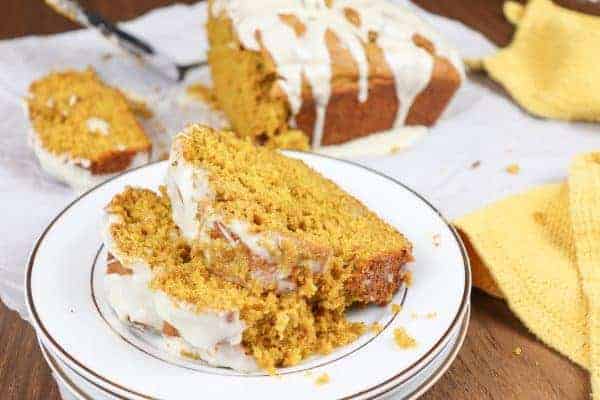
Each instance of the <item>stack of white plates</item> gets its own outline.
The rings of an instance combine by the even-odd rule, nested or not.
[[[328,355],[311,358],[294,367],[281,369],[276,377],[258,373],[244,374],[169,355],[154,334],[141,332],[121,324],[107,304],[102,279],[106,254],[101,245],[99,230],[104,205],[127,185],[156,188],[162,183],[166,170],[166,162],[156,163],[128,172],[93,189],[73,202],[51,222],[35,246],[29,262],[26,284],[29,312],[40,342],[40,346],[66,397],[81,399],[106,399],[269,398],[282,397],[286,399],[371,399],[393,394],[394,398],[416,398],[434,384],[448,368],[457,355],[466,335],[469,319],[470,271],[466,252],[456,232],[426,200],[397,181],[356,164],[307,153],[288,152],[290,156],[301,159],[355,196],[413,241],[415,260],[410,267],[413,273],[413,284],[399,291],[392,302],[402,304],[402,311],[393,314],[391,307],[365,307],[350,312],[350,319],[381,324],[383,331],[366,333],[359,340]],[[394,331],[401,327],[418,342],[413,348],[402,349],[394,342]],[[317,385],[316,379],[324,374],[329,376],[329,383]]]

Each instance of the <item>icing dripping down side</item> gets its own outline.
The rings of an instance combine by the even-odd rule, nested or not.
[[[424,21],[404,7],[385,0],[224,0],[213,0],[211,10],[213,16],[224,14],[231,20],[242,45],[249,50],[260,51],[263,47],[271,55],[281,78],[278,83],[287,96],[291,111],[292,126],[302,104],[302,84],[304,79],[309,83],[316,106],[316,119],[313,131],[312,147],[317,149],[321,145],[327,108],[331,94],[332,63],[326,39],[326,33],[332,33],[353,58],[358,70],[358,98],[361,103],[368,99],[369,69],[365,46],[374,36],[377,46],[381,49],[394,78],[399,106],[393,127],[404,125],[408,113],[416,97],[430,82],[434,62],[433,56],[413,42],[413,35],[420,34],[435,44],[436,53],[450,61],[462,77],[464,73],[459,57]],[[292,15],[303,27],[302,32],[297,33],[292,25],[285,23],[281,16]]]

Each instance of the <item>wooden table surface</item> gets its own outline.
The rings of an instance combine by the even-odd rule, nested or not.
[[[584,399],[589,397],[590,389],[587,372],[578,367],[537,341],[511,313],[503,302],[489,297],[475,290],[472,296],[472,309],[471,322],[465,344],[456,360],[448,372],[423,398],[429,400],[469,399]],[[0,400],[56,400],[60,398],[57,388],[38,348],[32,328],[0,303]],[[458,19],[480,31],[500,45],[507,44],[513,31],[511,26],[504,21],[501,12],[501,0],[414,0],[420,5],[434,12]],[[73,24],[56,15],[44,5],[42,0],[3,0],[3,11],[0,15],[0,39],[15,37],[30,34],[47,34],[76,28]],[[81,4],[104,15],[112,20],[128,19],[152,8],[174,2],[163,0],[80,0]],[[512,351],[518,347],[523,350],[519,356]]]

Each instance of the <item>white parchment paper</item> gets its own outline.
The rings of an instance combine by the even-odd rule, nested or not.
[[[31,81],[54,69],[79,68],[92,64],[107,82],[146,98],[157,113],[154,119],[146,123],[153,133],[167,138],[187,123],[194,121],[219,126],[224,123],[222,116],[197,103],[182,103],[183,86],[198,80],[209,80],[208,70],[196,71],[184,85],[175,85],[120,52],[93,32],[84,30],[45,37],[30,37],[0,42],[0,202],[2,217],[0,227],[0,299],[24,315],[23,280],[28,254],[36,239],[46,225],[75,195],[70,189],[49,179],[39,167],[26,143],[28,123],[22,110],[21,101]],[[518,192],[532,186],[564,179],[569,161],[575,154],[600,147],[600,126],[541,120],[529,116],[502,94],[483,83],[470,79],[464,86],[444,118],[424,137],[407,150],[393,156],[365,159],[357,161],[400,180],[425,196],[449,218],[455,218],[508,194]],[[123,26],[142,37],[181,63],[190,62],[203,58],[207,46],[203,25],[206,15],[205,5],[200,4],[193,6],[178,5],[156,10]],[[419,11],[467,56],[471,57],[492,53],[496,48],[479,34],[455,22]],[[522,168],[518,175],[508,174],[504,168],[514,162]],[[481,164],[476,168],[470,168],[478,160]]]

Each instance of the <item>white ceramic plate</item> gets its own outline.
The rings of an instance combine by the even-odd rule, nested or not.
[[[466,336],[468,330],[470,311],[466,312],[457,331],[452,333],[452,338],[434,359],[416,375],[404,384],[386,393],[382,393],[382,396],[388,397],[398,400],[402,399],[407,400],[416,399],[435,384],[448,369],[457,356]],[[44,345],[40,343],[40,347],[44,357],[55,376],[64,400],[112,400],[116,399],[109,389],[105,389],[80,375],[63,363],[55,356],[51,355]]]
[[[389,308],[369,307],[352,312],[352,318],[370,322],[379,321],[386,328],[379,334],[367,334],[354,343],[323,357],[314,357],[297,366],[280,370],[283,377],[255,374],[247,375],[169,357],[153,341],[118,324],[105,305],[103,289],[95,273],[101,250],[99,231],[102,209],[112,197],[127,185],[156,188],[164,181],[166,162],[155,163],[126,173],[87,192],[62,211],[43,233],[32,252],[26,278],[27,300],[31,318],[41,340],[57,358],[81,375],[123,396],[146,399],[186,398],[197,391],[207,398],[219,397],[232,398],[267,396],[284,396],[288,399],[301,398],[370,398],[401,385],[421,370],[444,348],[466,313],[470,290],[470,272],[465,251],[456,232],[426,200],[398,182],[356,164],[307,153],[289,152],[290,156],[300,158],[355,196],[413,241],[416,261],[411,265],[415,284],[396,295],[394,302],[403,303],[403,311],[395,316]],[[413,350],[398,350],[393,340],[393,330],[398,327],[404,327],[419,343]],[[332,378],[327,385],[315,386],[314,378],[325,372]],[[305,376],[309,370],[313,379]]]

